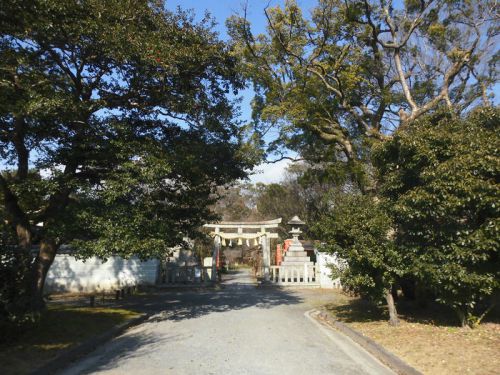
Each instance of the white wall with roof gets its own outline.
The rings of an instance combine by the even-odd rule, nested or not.
[[[86,260],[80,260],[69,254],[57,254],[55,259],[48,273],[45,285],[45,290],[49,292],[53,291],[68,292],[76,293],[81,292],[90,293],[88,292],[110,291],[129,286],[142,285],[151,285],[155,284],[159,276],[159,272],[160,264],[158,259],[154,259],[142,261],[135,257],[127,259],[117,256],[111,256],[105,261],[96,257],[93,257]]]

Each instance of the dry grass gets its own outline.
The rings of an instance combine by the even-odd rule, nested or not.
[[[491,375],[500,373],[500,323],[491,321],[484,323],[474,330],[461,328],[456,326],[454,314],[438,306],[425,309],[419,308],[409,304],[400,304],[399,309],[402,324],[398,327],[390,327],[387,323],[387,312],[383,309],[358,299],[339,294],[338,303],[327,305],[329,311],[339,319],[358,331],[371,338],[418,370],[426,374],[478,374]]]
[[[78,307],[63,305],[53,305],[48,308],[39,325],[18,337],[12,342],[0,346],[0,373],[4,375],[13,374],[26,374],[51,360],[64,350],[102,333],[116,325],[127,321],[138,316],[136,312],[122,309]]]

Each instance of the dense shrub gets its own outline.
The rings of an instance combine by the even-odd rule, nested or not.
[[[38,316],[31,312],[29,286],[29,277],[32,258],[30,254],[15,246],[7,244],[3,240],[0,244],[0,333],[0,342],[10,340],[12,337],[36,322]]]
[[[396,230],[396,245],[400,252],[411,258],[409,273],[432,290],[438,301],[451,307],[456,311],[462,325],[475,326],[492,305],[495,294],[500,290],[500,184],[500,141],[498,134],[500,123],[500,109],[482,108],[474,111],[465,118],[460,118],[447,114],[429,116],[396,133],[392,140],[374,154],[382,183],[380,187],[382,195],[387,199]]]

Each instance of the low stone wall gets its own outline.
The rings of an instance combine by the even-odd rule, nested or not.
[[[94,292],[115,290],[126,286],[145,285],[152,285],[156,283],[159,276],[159,272],[160,264],[158,259],[152,259],[144,262],[136,258],[125,259],[118,256],[113,256],[104,261],[96,257],[93,257],[85,260],[77,260],[74,256],[67,254],[58,254],[48,273],[45,286],[45,290],[49,292],[68,292],[75,293],[79,292],[90,293]]]

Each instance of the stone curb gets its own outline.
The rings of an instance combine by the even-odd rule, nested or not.
[[[30,372],[30,375],[41,375],[54,374],[58,371],[68,366],[72,362],[93,351],[99,346],[119,335],[129,328],[142,323],[148,319],[150,315],[145,313],[143,313],[138,317],[116,326],[96,337],[87,340],[75,347],[62,352],[49,362],[34,371]]]
[[[324,321],[342,333],[347,336],[389,367],[398,374],[403,375],[423,375],[423,374],[383,347],[368,337],[357,331],[349,327],[345,324],[337,320],[324,310],[321,310],[317,316],[320,319]]]

